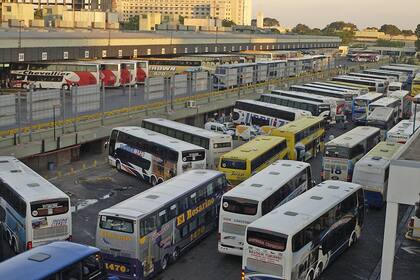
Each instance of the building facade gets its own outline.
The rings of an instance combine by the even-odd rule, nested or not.
[[[130,17],[150,13],[172,14],[181,16],[185,18],[214,18],[230,20],[239,25],[246,25],[251,23],[251,0],[115,0],[113,3],[113,8],[119,15],[121,21],[128,21]]]

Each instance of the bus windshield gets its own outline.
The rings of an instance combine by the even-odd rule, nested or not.
[[[182,158],[184,162],[188,162],[201,161],[205,159],[205,151],[203,150],[201,151],[183,151],[182,154]]]
[[[367,106],[368,102],[368,100],[362,99],[355,99],[354,101],[354,105],[356,106],[363,107]]]
[[[224,197],[223,200],[222,206],[224,211],[230,212],[238,214],[249,215],[256,215],[258,208],[258,201],[246,199],[229,197]]]
[[[66,199],[62,199],[58,200],[38,201],[31,203],[31,212],[33,217],[41,217],[57,215],[63,214],[68,212],[69,208],[69,201]]]
[[[224,168],[235,169],[246,170],[246,161],[244,160],[238,160],[226,159],[222,159],[221,164],[222,167]]]
[[[247,235],[247,243],[258,247],[270,250],[283,252],[286,248],[287,242],[287,237],[286,235],[278,234],[274,234],[276,235],[260,232],[258,231],[248,230]]]
[[[345,147],[337,146],[326,146],[326,151],[325,153],[327,157],[343,158],[348,159],[349,157],[349,148]]]
[[[121,218],[108,216],[101,216],[100,219],[100,228],[108,230],[121,232],[128,233],[132,233],[134,232],[133,221],[128,219]]]

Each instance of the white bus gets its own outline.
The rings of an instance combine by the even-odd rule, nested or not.
[[[357,97],[354,100],[352,108],[352,120],[357,123],[362,123],[362,124],[366,123],[366,119],[369,111],[368,109],[370,104],[384,96],[382,93],[373,92],[369,92],[369,93],[364,94]]]
[[[383,97],[373,102],[368,105],[369,111],[370,112],[372,112],[375,108],[382,107],[392,108],[394,111],[394,116],[395,124],[399,120],[401,113],[400,111],[401,105],[400,99],[392,97]]]
[[[320,279],[320,274],[343,252],[354,244],[360,238],[364,220],[365,210],[363,189],[359,184],[337,181],[325,181],[247,226],[242,263],[242,279],[251,280],[267,279],[278,280]]]
[[[324,156],[322,162],[322,171],[321,175],[324,180],[332,180],[351,181],[353,172],[354,165],[357,161],[380,141],[380,129],[375,127],[363,126],[359,126],[341,135],[326,143]]]
[[[220,156],[232,150],[233,146],[231,135],[221,134],[201,128],[199,128],[185,124],[170,120],[159,118],[151,118],[142,120],[142,127],[177,139],[197,145],[205,149],[206,151],[207,168],[212,169],[216,169],[219,161]]]
[[[403,144],[397,143],[390,143],[384,141],[377,145],[355,164],[354,174],[352,182],[362,185],[365,191],[365,197],[368,206],[372,207],[381,208],[385,200],[388,183],[389,170],[391,161],[403,146]]]
[[[109,153],[108,157],[110,165],[115,166],[117,170],[121,170],[138,177],[155,185],[182,173],[190,169],[203,169],[206,165],[206,152],[204,148],[140,127],[117,127],[112,130],[109,142]]]
[[[66,194],[14,157],[4,156],[0,156],[0,230],[4,230],[4,235],[14,253],[19,253],[50,242],[60,240],[71,240],[72,232],[72,218],[70,208],[70,198]]]
[[[405,90],[396,90],[398,91],[389,92],[388,95],[390,97],[395,98],[400,100],[400,114],[399,118],[402,119],[409,119],[411,115],[412,111],[412,103],[410,98],[409,97],[410,92]]]
[[[305,86],[312,87],[330,90],[335,91],[346,92],[350,92],[357,95],[357,96],[364,93],[361,89],[350,89],[346,88],[338,87],[332,84],[328,84],[326,85],[321,83],[317,83],[315,82],[313,83],[308,83],[303,85]]]
[[[268,213],[282,204],[298,196],[312,187],[312,177],[310,164],[303,162],[287,160],[279,160],[259,172],[223,195],[220,210],[218,244],[218,249],[220,253],[242,256],[245,229],[247,225]]]
[[[387,87],[391,82],[395,82],[398,80],[394,77],[392,76],[387,76],[371,74],[354,72],[352,72],[347,74],[347,75],[357,77],[364,79],[381,80],[385,82]]]
[[[103,254],[105,267],[109,273],[122,279],[138,280],[149,279],[168,267],[170,263],[176,261],[183,252],[188,248],[195,245],[217,227],[220,199],[227,185],[227,181],[223,173],[211,170],[191,170],[175,177],[170,180],[99,212],[96,234],[96,245]]]
[[[359,95],[362,94],[368,93],[369,91],[366,87],[355,85],[338,82],[328,81],[325,81],[321,82],[312,82],[311,84],[325,85],[326,86],[337,88],[346,89],[350,91],[355,91],[359,93]]]
[[[279,127],[291,121],[293,121],[306,116],[312,116],[312,114],[308,111],[296,109],[279,105],[268,103],[252,100],[238,100],[235,104],[233,114],[233,123],[239,124],[250,125],[258,127],[267,126]]]
[[[402,120],[389,130],[387,134],[387,142],[396,143],[400,143],[405,144],[410,138],[413,134],[413,128],[414,124],[413,121],[409,120]],[[415,131],[420,127],[420,122],[416,120],[416,124]]]
[[[372,127],[376,127],[380,129],[381,139],[381,140],[385,140],[387,136],[386,137],[388,130],[390,130],[395,124],[394,112],[393,108],[381,107],[377,107],[371,112],[369,114],[367,118],[367,125]]]
[[[342,98],[338,98],[321,95],[314,94],[302,92],[283,90],[272,90],[271,94],[284,96],[289,97],[317,102],[321,102],[325,104],[330,104],[330,110],[332,122],[339,120],[344,118],[344,115],[346,104],[345,100]]]
[[[403,87],[403,84],[400,82],[391,82],[388,87],[388,94],[395,91],[401,91]]]
[[[392,71],[381,69],[367,69],[369,70],[364,70],[363,73],[371,74],[376,75],[386,76],[395,77],[399,83],[400,82],[404,84],[402,85],[406,85],[408,81],[408,75],[405,73],[396,71]]]
[[[354,84],[367,86],[369,87],[369,91],[374,91],[384,93],[386,89],[386,86],[384,81],[368,79],[363,79],[363,78],[345,75],[340,75],[342,76],[337,76],[332,78],[332,81],[342,82]]]

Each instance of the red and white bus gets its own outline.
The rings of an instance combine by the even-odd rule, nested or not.
[[[105,87],[117,87],[122,86],[135,85],[136,81],[137,73],[136,74],[137,65],[135,61],[121,60],[97,60],[91,62],[99,65],[100,73],[102,82],[103,82]]]
[[[149,75],[149,63],[148,61],[144,61],[134,60],[134,61],[136,64],[136,82],[139,84],[144,84],[146,79]]]
[[[71,85],[75,84],[79,86],[92,85],[100,85],[100,76],[99,65],[95,63],[74,61],[76,62],[55,62],[47,63],[43,62],[35,63],[20,63],[12,64],[10,70],[10,76],[11,86],[14,88],[28,88],[29,84],[33,84],[35,88],[54,88],[67,90],[71,88]]]

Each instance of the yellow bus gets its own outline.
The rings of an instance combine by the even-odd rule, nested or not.
[[[412,81],[412,85],[411,96],[413,96],[413,97],[420,94],[420,73],[415,76],[415,77]]]
[[[282,137],[268,136],[257,136],[256,138],[225,154],[220,158],[219,171],[223,172],[232,185],[236,185],[240,183],[266,167],[278,159],[287,159],[288,151],[286,140]]]
[[[316,156],[319,152],[323,152],[325,143],[325,121],[323,117],[305,117],[291,122],[278,128],[273,129],[271,132],[271,136],[279,136],[286,139],[289,153],[287,157],[291,160],[307,160]],[[301,155],[302,156],[298,156],[298,150]]]

